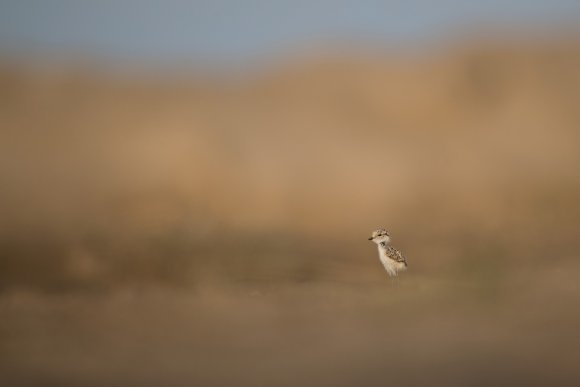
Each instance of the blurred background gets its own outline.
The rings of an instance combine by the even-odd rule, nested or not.
[[[580,164],[580,2],[562,0],[542,1],[325,1],[145,1],[1,0],[0,5],[0,384],[4,386],[205,386],[564,385],[580,384],[579,294]],[[368,237],[378,227],[386,227],[409,261],[409,269],[395,281],[388,278]]]

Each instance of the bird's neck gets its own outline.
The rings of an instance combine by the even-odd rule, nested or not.
[[[378,244],[378,248],[381,250],[385,250],[387,247],[387,242],[383,241]]]

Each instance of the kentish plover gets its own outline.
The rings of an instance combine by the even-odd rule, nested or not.
[[[372,235],[367,239],[372,241],[378,245],[379,259],[390,276],[396,276],[398,272],[407,269],[407,263],[406,259],[400,251],[390,245],[391,238],[389,233],[383,228],[373,231]]]

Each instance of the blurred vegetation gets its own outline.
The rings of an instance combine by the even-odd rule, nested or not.
[[[222,80],[217,76],[119,77],[81,67],[4,66],[0,72],[1,169],[1,220],[2,287],[25,286],[34,288],[107,287],[125,281],[155,281],[185,285],[193,283],[201,266],[218,267],[222,275],[247,277],[268,265],[272,274],[315,277],[328,269],[321,267],[341,259],[348,264],[348,253],[369,254],[368,247],[360,244],[369,229],[382,225],[393,229],[395,241],[407,248],[419,266],[429,266],[431,260],[484,259],[486,255],[501,256],[502,265],[552,254],[552,260],[569,257],[577,246],[574,234],[579,222],[579,144],[580,49],[574,41],[549,46],[491,45],[456,47],[445,53],[417,58],[369,56],[357,59],[333,56],[297,60],[262,73]]]

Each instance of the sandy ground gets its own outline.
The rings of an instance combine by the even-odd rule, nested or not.
[[[3,384],[13,386],[41,385],[70,386],[134,385],[139,386],[170,385],[261,385],[411,385],[570,385],[580,381],[577,329],[580,317],[576,306],[580,300],[578,285],[579,265],[568,263],[557,268],[518,272],[492,286],[487,282],[450,277],[431,278],[407,273],[394,283],[385,277],[375,281],[322,281],[280,284],[205,284],[196,290],[134,289],[102,294],[39,295],[18,290],[5,294],[1,297],[0,321]]]

